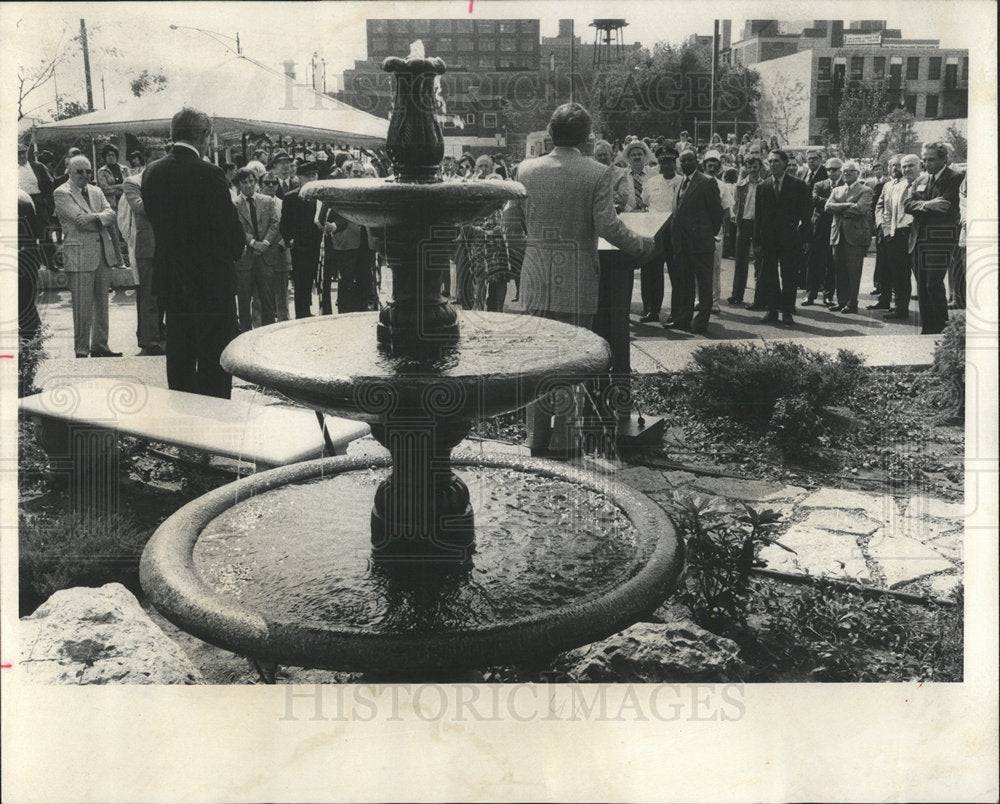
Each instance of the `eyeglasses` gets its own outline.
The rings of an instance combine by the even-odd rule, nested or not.
[[[264,185],[272,185],[276,186],[280,183],[279,182],[275,180],[265,180],[261,183]]]
[[[75,172],[73,173],[80,175],[89,175],[93,172],[89,169],[77,169],[73,171]]]

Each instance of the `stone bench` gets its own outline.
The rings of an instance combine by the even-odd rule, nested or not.
[[[222,399],[160,388],[150,384],[112,377],[53,380],[45,384],[43,392],[19,400],[21,412],[39,422],[39,442],[54,462],[69,461],[71,471],[87,470],[87,462],[116,450],[117,435],[128,435],[254,464],[259,470],[344,452],[348,443],[369,433],[368,424],[282,405],[261,404],[243,399]]]

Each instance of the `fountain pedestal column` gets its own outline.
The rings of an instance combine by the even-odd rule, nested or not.
[[[377,489],[371,517],[373,557],[380,564],[416,564],[423,563],[464,565],[470,561],[474,536],[474,517],[467,485],[452,471],[450,452],[469,433],[470,421],[400,421],[372,426],[372,435],[389,450],[392,460],[392,474]]]

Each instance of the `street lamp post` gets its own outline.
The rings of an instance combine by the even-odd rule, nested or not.
[[[173,30],[194,30],[212,37],[221,37],[235,43],[237,56],[242,54],[239,32],[234,37],[214,31],[192,26],[180,26],[173,23],[168,26]],[[225,43],[219,42],[225,46],[228,47]]]

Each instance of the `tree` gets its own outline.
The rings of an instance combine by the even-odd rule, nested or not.
[[[885,119],[888,129],[882,138],[876,151],[878,155],[906,154],[911,152],[916,142],[916,133],[914,125],[915,117],[905,109],[897,107]]]
[[[864,158],[870,155],[880,125],[885,119],[888,100],[883,84],[852,84],[843,94],[839,104],[834,105],[833,114],[828,125],[830,137],[839,141],[841,150],[847,158]]]
[[[968,158],[968,143],[966,138],[959,130],[955,124],[950,124],[947,130],[947,139],[955,148],[955,162],[966,162]]]
[[[764,133],[776,135],[781,143],[788,144],[794,139],[808,140],[808,129],[804,133],[804,137],[799,134],[799,130],[808,119],[809,104],[810,100],[807,88],[802,80],[794,80],[786,74],[780,74],[774,81],[761,88],[756,118],[758,125]]]
[[[60,104],[60,110],[55,116],[55,120],[62,120],[88,113],[88,109],[83,103],[76,101],[65,101]]]
[[[28,66],[19,66],[17,71],[18,89],[18,120],[48,104],[48,100],[28,109],[28,98],[50,82],[54,78],[57,67],[68,59],[70,54],[69,44],[64,41],[66,34],[66,27],[64,23],[63,31],[60,36],[57,44],[50,53],[33,64]]]
[[[143,69],[142,73],[130,82],[131,90],[134,96],[139,97],[148,92],[160,92],[165,88],[168,78],[161,72],[152,75],[148,70]]]

